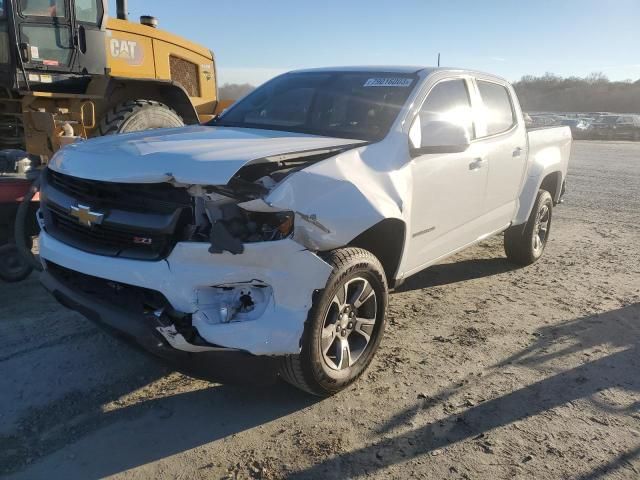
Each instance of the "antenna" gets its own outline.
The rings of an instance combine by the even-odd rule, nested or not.
[[[439,68],[440,66],[441,54],[439,53],[438,52],[437,65]]]

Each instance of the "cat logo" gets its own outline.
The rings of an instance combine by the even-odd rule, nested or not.
[[[123,60],[132,65],[141,65],[143,61],[143,50],[136,41],[112,38],[110,41],[110,53],[113,58]]]

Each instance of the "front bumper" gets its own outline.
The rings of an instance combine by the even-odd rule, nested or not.
[[[319,257],[292,240],[246,244],[244,254],[210,254],[206,243],[178,243],[167,259],[153,262],[100,256],[78,250],[59,241],[43,231],[39,239],[40,254],[44,264],[51,262],[73,271],[127,285],[149,289],[161,293],[176,311],[192,315],[193,325],[204,340],[218,346],[245,351],[257,355],[278,355],[299,353],[302,334],[314,291],[324,288],[332,268]],[[216,291],[231,286],[256,284],[268,286],[259,316],[241,321],[221,322],[215,319],[219,306],[215,302]],[[74,297],[72,292],[65,292],[67,297],[72,298],[77,310],[87,309],[95,310],[83,296]],[[134,320],[129,319],[117,323],[112,327],[124,331],[124,324]],[[42,281],[51,283],[46,271]],[[180,345],[172,344],[173,349],[184,349]],[[106,311],[100,318],[110,318]],[[145,344],[148,349],[153,345]]]
[[[121,308],[81,294],[71,289],[49,272],[44,272],[41,276],[41,283],[62,305],[78,312],[112,333],[116,333],[135,343],[155,355],[170,362],[172,366],[187,371],[189,374],[224,383],[244,383],[249,382],[267,385],[276,381],[278,367],[276,358],[270,359],[254,357],[243,352],[219,350],[194,353],[181,351],[171,347],[156,329],[157,325],[152,318],[137,316]]]

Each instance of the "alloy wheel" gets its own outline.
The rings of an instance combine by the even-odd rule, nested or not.
[[[545,204],[543,204],[537,214],[533,234],[533,249],[536,254],[539,254],[545,247],[547,240],[551,217],[549,206]]]
[[[330,304],[325,317],[321,338],[321,350],[323,358],[328,367],[334,370],[343,370],[352,366],[359,360],[369,344],[376,324],[378,313],[377,297],[375,291],[368,280],[360,276],[349,280],[339,287]]]

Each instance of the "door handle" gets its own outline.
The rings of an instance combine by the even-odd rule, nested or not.
[[[513,151],[512,156],[515,157],[520,157],[522,153],[523,149],[520,147],[518,147]]]
[[[482,158],[478,157],[473,160],[469,165],[469,170],[476,170],[481,169],[485,162],[486,161]]]

